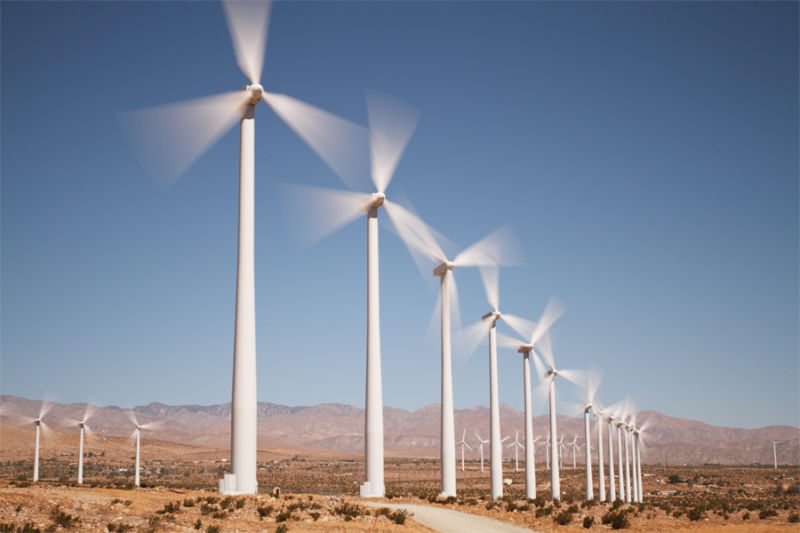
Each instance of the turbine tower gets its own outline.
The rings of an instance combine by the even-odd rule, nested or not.
[[[617,500],[616,485],[614,469],[613,435],[613,417],[610,413],[605,415],[605,420],[608,425],[608,440],[609,476],[609,501],[613,502]]]
[[[441,487],[440,497],[456,497],[455,452],[451,341],[451,305],[458,314],[458,302],[457,291],[453,270],[457,267],[492,267],[519,264],[516,239],[509,225],[502,227],[458,253],[452,261],[446,256],[434,231],[412,212],[398,205],[387,206],[387,211],[399,235],[413,256],[420,254],[437,264],[433,271],[433,276],[440,277],[441,333]]]
[[[33,482],[37,482],[39,479],[39,463],[40,433],[49,433],[49,428],[42,419],[53,406],[48,402],[42,402],[40,406],[38,417],[25,419],[28,424],[33,423],[35,426],[35,445],[34,454],[33,477]]]
[[[81,420],[68,420],[68,424],[79,427],[80,432],[79,441],[78,468],[78,477],[77,484],[83,484],[83,460],[84,438],[89,436],[93,433],[87,423],[88,419],[94,414],[95,408],[87,403],[83,416]]]
[[[517,472],[519,471],[518,464],[518,455],[519,449],[525,449],[521,442],[519,442],[518,437],[518,431],[515,431],[515,439],[509,446],[515,448],[515,471]]]
[[[474,451],[473,450],[466,441],[465,438],[466,430],[465,428],[462,434],[462,438],[460,442],[458,444],[462,445],[461,446],[461,469],[463,473],[464,471],[464,447],[468,448],[470,451]]]
[[[238,65],[250,82],[241,90],[125,114],[121,118],[122,129],[143,166],[162,187],[168,187],[207,150],[238,122],[240,134],[239,175],[238,234],[231,412],[231,473],[223,482],[224,492],[232,494],[257,494],[256,463],[257,433],[257,406],[254,273],[254,108],[263,100],[329,163],[342,157],[344,139],[351,138],[337,133],[359,131],[337,117],[286,95],[266,92],[260,83],[263,65],[271,3],[267,1],[246,1],[224,0],[223,5]]]
[[[136,446],[134,482],[135,486],[140,486],[140,452],[141,430],[144,429],[154,429],[156,425],[155,422],[139,424],[137,417],[133,411],[125,411],[128,417],[135,427],[131,435],[132,440],[135,438]],[[222,480],[219,484],[222,485]]]
[[[557,298],[551,298],[537,323],[528,323],[524,320],[513,317],[508,322],[516,332],[524,337],[528,337],[527,343],[501,334],[499,340],[505,346],[514,349],[523,356],[524,418],[525,416],[526,498],[531,499],[536,499],[534,451],[534,442],[532,422],[533,415],[530,373],[531,358],[533,359],[539,376],[544,375],[544,368],[538,356],[534,351],[533,347],[565,311],[563,304]]]
[[[586,481],[586,499],[591,501],[594,497],[592,474],[591,455],[590,410],[596,410],[594,403],[594,398],[599,387],[600,377],[591,371],[587,375],[585,391],[586,395],[585,399],[585,403],[582,407],[584,418],[585,442],[586,448],[585,459]],[[600,501],[605,501],[605,493],[603,485],[603,471],[601,431],[599,428],[598,442],[599,444],[599,451]]]
[[[773,441],[772,440],[774,469],[777,470],[778,467],[777,460],[776,445],[781,444],[786,441]]]
[[[489,441],[488,439],[482,439],[479,434],[475,431],[475,435],[479,442],[480,457],[481,465],[481,472],[484,472],[484,451],[483,445],[490,442]]]
[[[604,415],[602,411],[598,406],[594,406],[593,410],[595,414],[597,430],[598,448],[598,471],[599,476],[598,491],[598,499],[601,503],[606,501],[604,462],[603,439],[603,419]]]

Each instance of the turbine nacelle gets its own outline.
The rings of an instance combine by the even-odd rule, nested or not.
[[[593,406],[591,402],[589,402],[581,407],[584,412],[587,412],[593,408]]]
[[[530,353],[533,349],[533,346],[530,344],[523,344],[525,345],[521,345],[517,348],[517,352],[521,354],[526,354]]]
[[[500,319],[502,315],[499,311],[494,310],[482,316],[481,321],[490,321],[490,327],[494,327],[496,321]]]
[[[376,192],[368,196],[362,208],[362,211],[367,212],[373,208],[377,208],[383,205],[385,201],[386,197],[383,192]]]
[[[436,267],[433,271],[433,275],[439,277],[444,275],[448,271],[452,271],[454,268],[454,263],[450,261],[445,261]]]
[[[263,94],[263,88],[261,84],[255,83],[256,84],[249,85],[245,87],[245,91],[246,91],[250,94],[250,98],[247,104],[253,105],[257,105],[261,99]]]

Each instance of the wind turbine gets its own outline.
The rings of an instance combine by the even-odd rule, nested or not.
[[[776,447],[779,443],[780,444],[787,441],[772,441],[773,453],[774,469],[778,470],[777,469],[777,458]]]
[[[519,449],[525,449],[525,447],[519,442],[518,437],[518,430],[515,433],[515,440],[508,447],[514,447],[515,451],[515,471],[517,472],[519,471],[518,464],[518,453]]]
[[[464,471],[464,447],[468,448],[470,451],[474,451],[473,450],[468,444],[465,440],[466,429],[463,430],[461,442],[457,443],[461,445],[461,469],[463,473]]]
[[[76,426],[80,428],[78,463],[78,477],[77,484],[83,484],[83,458],[84,438],[93,434],[93,433],[87,423],[88,419],[93,415],[96,409],[93,405],[87,404],[83,416],[80,420],[68,420],[68,425]]]
[[[613,424],[614,420],[612,414],[606,412],[605,419],[608,425],[608,449],[609,465],[609,492],[610,494],[609,501],[613,502],[617,500],[616,485],[614,469],[613,435]]]
[[[590,421],[589,411],[597,408],[593,404],[599,382],[599,377],[590,372],[587,375],[585,391],[586,395],[586,400],[582,408],[584,416],[585,442],[586,448],[585,459],[586,481],[586,499],[591,501],[594,497],[592,477],[591,452]],[[599,430],[599,464],[600,486],[600,501],[605,501],[605,494],[603,485],[602,444],[602,436],[600,428]]]
[[[579,380],[581,375],[580,372],[573,370],[560,370],[556,369],[554,357],[552,349],[552,342],[549,333],[545,333],[540,340],[539,344],[544,362],[549,366],[548,370],[537,368],[537,372],[543,377],[543,382],[547,384],[549,391],[550,415],[550,431],[554,445],[557,434],[555,392],[555,377],[560,376],[576,384],[580,385]],[[559,449],[555,445],[551,447],[552,454],[551,465],[551,497],[554,499],[560,499]],[[533,363],[537,363],[538,358],[535,358]],[[561,440],[563,443],[563,436]]]
[[[576,451],[578,447],[577,442],[577,436],[574,436],[574,438],[571,444],[570,444],[572,448],[573,462],[573,469],[577,469],[576,462]]]
[[[490,396],[490,448],[491,496],[494,500],[503,496],[502,472],[502,444],[500,433],[499,397],[497,371],[497,338],[496,325],[498,320],[503,319],[510,325],[514,324],[521,329],[526,329],[525,321],[513,315],[502,315],[499,310],[499,278],[498,267],[481,267],[480,272],[487,298],[492,310],[481,318],[481,321],[467,328],[463,333],[472,351],[484,336],[488,325]]]
[[[600,407],[595,405],[592,408],[595,414],[597,430],[598,448],[598,459],[599,481],[598,486],[599,492],[598,499],[601,503],[606,501],[605,479],[604,462],[603,439],[603,423],[604,414]],[[587,477],[591,480],[591,471],[590,464],[587,464],[587,469],[589,473]],[[587,459],[587,463],[590,463],[590,459]],[[586,484],[590,486],[592,484]]]
[[[157,426],[157,422],[153,422],[142,424],[139,423],[134,411],[126,411],[126,414],[135,427],[135,428],[131,435],[131,439],[135,438],[136,445],[135,466],[135,472],[134,483],[136,487],[140,486],[140,450],[141,430],[143,429],[148,430],[153,429]]]
[[[452,261],[444,253],[435,232],[410,211],[398,205],[389,205],[387,210],[398,233],[413,256],[420,254],[437,264],[433,271],[433,275],[440,278],[441,336],[441,497],[456,496],[453,395],[451,341],[451,304],[458,314],[458,302],[457,291],[453,270],[457,267],[495,267],[499,265],[511,265],[519,263],[516,240],[509,226],[502,227],[458,253]]]
[[[375,189],[373,193],[292,186],[286,186],[284,207],[290,216],[304,216],[300,221],[307,233],[306,239],[310,244],[366,213],[367,219],[367,339],[366,362],[365,443],[365,481],[360,488],[360,496],[364,498],[383,497],[385,493],[384,479],[383,416],[380,337],[379,260],[378,235],[378,210],[382,205],[397,228],[405,228],[409,221],[402,217],[408,212],[386,199],[385,192],[418,121],[418,113],[408,106],[386,95],[369,91],[367,98],[369,130],[339,118],[326,120],[326,135],[306,131],[304,123],[289,123],[317,152],[351,189],[359,188],[349,164],[349,148],[360,144],[361,140],[367,141],[369,146],[371,169],[370,175]],[[455,441],[451,440],[454,468]],[[314,212],[313,218],[306,216],[308,212]]]
[[[256,463],[257,429],[257,406],[254,273],[254,108],[263,100],[319,154],[330,164],[341,163],[345,140],[362,135],[358,128],[322,110],[283,94],[266,92],[260,82],[263,65],[271,3],[267,1],[239,1],[225,0],[223,5],[238,65],[250,82],[241,90],[125,114],[121,118],[121,126],[142,165],[162,187],[168,187],[207,150],[239,121],[240,128],[238,236],[231,420],[231,476],[225,484],[226,491],[233,494],[257,494]]]
[[[559,463],[559,468],[563,470],[563,458],[564,454],[563,450],[564,446],[564,442],[563,444],[564,439],[563,435],[562,435],[558,443],[559,455],[560,465]]]
[[[481,463],[481,472],[484,472],[484,454],[483,449],[484,451],[483,444],[491,442],[487,439],[482,439],[479,434],[475,431],[475,435],[479,442],[480,457]]]
[[[27,417],[23,418],[26,424],[35,424],[35,442],[34,457],[33,478],[33,482],[37,482],[39,479],[39,460],[40,438],[40,433],[49,433],[49,426],[46,425],[43,419],[44,417],[52,407],[51,403],[43,401],[40,406],[38,417],[34,418]]]
[[[518,353],[523,354],[523,376],[524,398],[526,473],[526,494],[528,499],[535,499],[536,495],[535,482],[534,445],[532,421],[533,413],[531,391],[530,368],[532,357],[539,376],[544,375],[544,368],[533,348],[534,346],[564,312],[565,308],[559,300],[551,298],[538,322],[534,324],[529,324],[527,331],[516,331],[524,337],[529,333],[528,342],[526,343],[501,334],[500,341],[503,345],[516,349]],[[519,327],[523,326],[524,322],[512,319],[510,323]]]

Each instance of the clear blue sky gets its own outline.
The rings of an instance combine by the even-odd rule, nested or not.
[[[387,194],[405,193],[425,220],[463,247],[507,221],[517,228],[527,265],[500,271],[501,309],[535,320],[553,293],[569,307],[556,328],[555,357],[564,368],[600,368],[605,374],[597,397],[608,404],[630,394],[638,407],[727,426],[800,425],[798,309],[798,2],[443,3],[281,2],[273,8],[262,84],[366,124],[364,89],[389,92],[418,108],[422,117]],[[2,167],[2,394],[121,405],[225,402],[230,400],[237,218],[238,127],[230,131],[171,188],[163,191],[148,178],[127,146],[116,119],[121,112],[238,89],[247,83],[237,66],[221,5],[213,2],[3,2],[0,6]],[[299,250],[288,233],[278,197],[279,183],[342,187],[335,174],[265,105],[256,114],[256,286],[259,400],[285,404],[348,403],[363,407],[365,364],[365,224],[362,218],[309,249]],[[385,405],[413,409],[440,400],[438,338],[424,338],[436,296],[431,277],[423,280],[402,243],[385,229],[381,234],[381,314]],[[488,351],[482,346],[471,358],[455,357],[455,406],[488,405]],[[501,401],[522,408],[522,380],[518,355],[503,349],[500,362]],[[489,310],[476,271],[457,272],[465,324]]]

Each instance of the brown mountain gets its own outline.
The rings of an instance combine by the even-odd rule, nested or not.
[[[701,422],[672,417],[653,411],[637,412],[636,419],[648,423],[642,460],[648,463],[695,464],[713,463],[728,464],[772,463],[772,441],[788,441],[778,446],[778,461],[783,464],[800,464],[800,429],[792,426],[770,426],[753,430],[713,426]],[[291,449],[345,453],[363,453],[364,410],[336,403],[292,407],[266,403],[258,403],[259,449]],[[157,427],[148,437],[193,446],[228,447],[230,437],[230,404],[168,406],[157,402],[133,409],[139,422],[158,422]],[[432,404],[413,411],[385,407],[384,412],[386,453],[397,456],[437,456],[439,444],[439,404]],[[9,452],[25,444],[32,426],[24,424],[23,418],[39,416],[40,402],[13,396],[1,396],[4,430],[0,434],[0,448]],[[458,441],[466,428],[466,440],[475,450],[467,455],[477,457],[477,433],[487,439],[489,431],[489,410],[481,405],[468,409],[455,410],[455,422]],[[111,437],[128,436],[134,428],[124,410],[115,406],[99,407],[88,423],[95,432]],[[54,404],[44,418],[56,433],[76,433],[76,429],[67,424],[68,419],[82,419],[87,404]],[[522,437],[524,425],[522,413],[506,405],[501,405],[502,432],[513,440],[516,432]],[[566,443],[583,435],[583,419],[558,415],[558,428]],[[534,435],[548,435],[550,419],[543,415],[534,418]],[[596,445],[596,427],[592,424],[592,442]],[[564,458],[571,459],[571,447]],[[544,451],[540,448],[536,452],[540,458]]]

